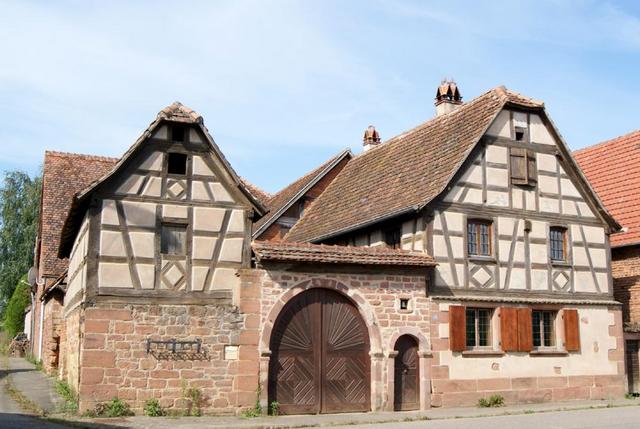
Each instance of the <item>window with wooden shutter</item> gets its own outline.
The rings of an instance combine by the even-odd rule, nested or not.
[[[501,341],[503,351],[508,352],[518,351],[518,315],[517,308],[507,307],[502,307],[500,311]]]
[[[533,347],[532,340],[533,340],[532,333],[531,312],[531,308],[524,308],[502,307],[500,311],[501,338],[502,348],[504,352],[527,352],[531,351]]]
[[[523,352],[530,352],[533,348],[532,339],[533,341],[532,330],[532,313],[530,308],[518,308],[518,314],[517,318],[518,322],[518,351]]]
[[[573,309],[564,309],[563,312],[564,325],[565,337],[565,346],[566,350],[574,352],[580,350],[580,346],[579,323],[578,314],[577,310]]]
[[[466,349],[466,321],[465,306],[449,306],[449,338],[451,351],[461,352]]]
[[[510,160],[511,182],[515,185],[520,185],[535,186],[537,182],[536,153],[522,148],[512,147],[510,150]]]
[[[168,255],[186,255],[186,245],[187,225],[163,224],[161,230],[161,253]]]

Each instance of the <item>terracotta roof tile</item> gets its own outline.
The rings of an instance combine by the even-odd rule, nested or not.
[[[288,207],[295,202],[294,198],[302,191],[310,185],[317,182],[320,179],[333,167],[346,156],[352,157],[350,150],[345,150],[328,160],[315,169],[296,180],[266,200],[266,205],[270,212],[257,221],[254,225],[254,231],[258,231],[262,226],[268,223],[271,224],[282,213],[278,213]]]
[[[249,191],[253,195],[266,207],[269,200],[272,196],[271,194],[265,191],[242,177],[239,178],[241,182]]]
[[[58,259],[57,254],[61,231],[74,195],[111,169],[117,163],[117,158],[112,158],[50,151],[46,151],[44,161],[40,224],[40,234],[41,244],[39,265],[42,275],[59,277],[67,270],[68,259]]]
[[[405,250],[384,248],[343,246],[332,246],[304,243],[282,242],[272,242],[254,241],[252,247],[258,262],[271,261],[312,263],[319,264],[371,265],[392,266],[416,266],[427,267],[436,265],[434,259],[425,253]]]
[[[611,234],[611,246],[621,246],[640,243],[640,130],[628,134],[575,152],[574,156],[586,176],[607,209],[623,227],[623,232]]]
[[[452,177],[499,112],[507,103],[532,108],[542,108],[544,104],[498,86],[452,112],[436,117],[357,156],[351,160],[338,176],[291,230],[285,239],[292,241],[317,241],[402,213],[421,208],[442,192]]]

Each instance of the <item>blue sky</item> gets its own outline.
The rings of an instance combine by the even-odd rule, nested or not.
[[[236,1],[185,2],[177,9],[176,2],[0,1],[0,171],[16,169],[37,173],[45,149],[114,156],[122,154],[162,108],[177,99],[202,114],[212,135],[238,173],[272,193],[347,146],[359,154],[363,129],[374,123],[384,140],[433,117],[435,88],[444,77],[455,78],[466,101],[500,84],[542,101],[573,150],[640,128],[638,101],[640,97],[640,6],[639,2],[552,1],[441,1]]]

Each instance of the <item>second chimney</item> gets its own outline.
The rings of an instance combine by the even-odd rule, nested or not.
[[[379,134],[373,125],[371,125],[365,130],[363,138],[364,151],[367,151],[377,145],[381,143],[381,140]]]
[[[435,101],[436,112],[436,116],[438,116],[452,112],[462,104],[462,97],[455,81],[444,79],[441,83],[437,90]]]

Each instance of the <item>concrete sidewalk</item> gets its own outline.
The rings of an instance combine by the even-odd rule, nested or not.
[[[12,386],[19,391],[39,408],[46,413],[54,413],[58,411],[64,402],[56,392],[54,380],[48,377],[42,372],[36,369],[34,365],[22,358],[9,357],[8,360],[7,376]]]
[[[577,401],[561,403],[530,404],[509,406],[500,408],[435,408],[427,411],[413,412],[392,412],[315,415],[287,416],[248,418],[230,416],[226,417],[157,417],[153,418],[141,416],[132,417],[121,419],[80,419],[84,422],[137,429],[177,429],[210,428],[218,429],[227,428],[250,429],[300,428],[317,427],[348,427],[354,425],[380,425],[384,423],[467,418],[552,412],[614,407],[640,407],[639,399],[632,400],[598,401]],[[637,409],[640,417],[640,408]],[[464,427],[462,421],[460,427]]]

